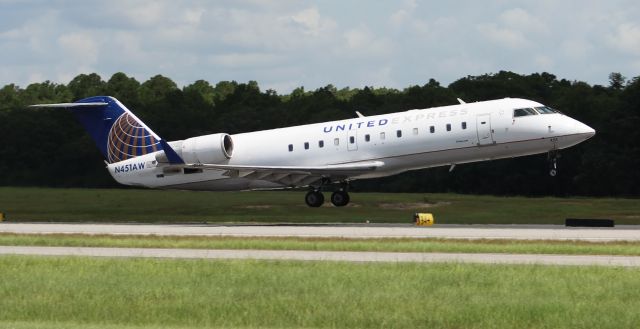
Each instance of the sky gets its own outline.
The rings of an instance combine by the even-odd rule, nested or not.
[[[202,78],[214,84],[221,80],[257,81],[262,90],[273,89],[282,95],[300,86],[313,90],[331,84],[339,88],[385,87],[402,89],[412,85],[422,85],[432,78],[445,85],[463,77],[508,70],[521,74],[548,72],[565,79],[607,85],[609,72],[619,72],[628,78],[640,76],[640,1],[547,0],[529,1],[486,0],[480,1],[357,1],[341,0],[311,1],[225,0],[213,1],[147,0],[131,1],[70,1],[0,0],[0,87],[13,82],[24,88],[30,83],[48,80],[65,84],[80,73],[99,73],[105,81],[115,72],[123,72],[142,82],[158,73],[167,76],[182,87]]]

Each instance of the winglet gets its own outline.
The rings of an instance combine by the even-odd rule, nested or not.
[[[459,98],[457,98],[458,102],[461,104],[466,104],[466,102]]]
[[[359,118],[365,117],[365,115],[364,115],[360,112],[359,111],[355,111],[355,112]]]
[[[167,158],[170,164],[186,164],[183,160],[169,144],[163,139],[162,140],[161,138],[160,143]]]

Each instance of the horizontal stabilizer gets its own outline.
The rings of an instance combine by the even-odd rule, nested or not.
[[[93,107],[106,106],[109,104],[105,102],[93,102],[91,103],[68,103],[46,104],[39,104],[31,105],[28,107],[49,108],[64,108],[85,107]]]

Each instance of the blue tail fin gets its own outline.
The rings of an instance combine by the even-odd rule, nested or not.
[[[57,107],[65,107],[70,109],[77,119],[84,127],[94,140],[105,158],[110,164],[164,149],[160,142],[161,138],[148,127],[115,98],[106,96],[97,96],[80,100],[74,103],[64,104],[53,104]]]
[[[70,108],[72,112],[93,138],[98,147],[109,163],[117,162],[164,149],[160,142],[160,137],[156,134],[116,99],[112,97],[98,96],[80,100],[75,103],[106,103],[106,106],[95,106],[87,107],[79,106]]]

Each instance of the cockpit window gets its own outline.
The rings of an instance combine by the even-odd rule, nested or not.
[[[521,108],[519,109],[515,109],[514,112],[513,116],[516,117],[520,117],[533,115],[537,115],[538,113],[534,110],[531,108]]]
[[[541,114],[545,114],[560,113],[559,111],[554,109],[547,106],[543,106],[541,107],[536,107],[535,109]]]

